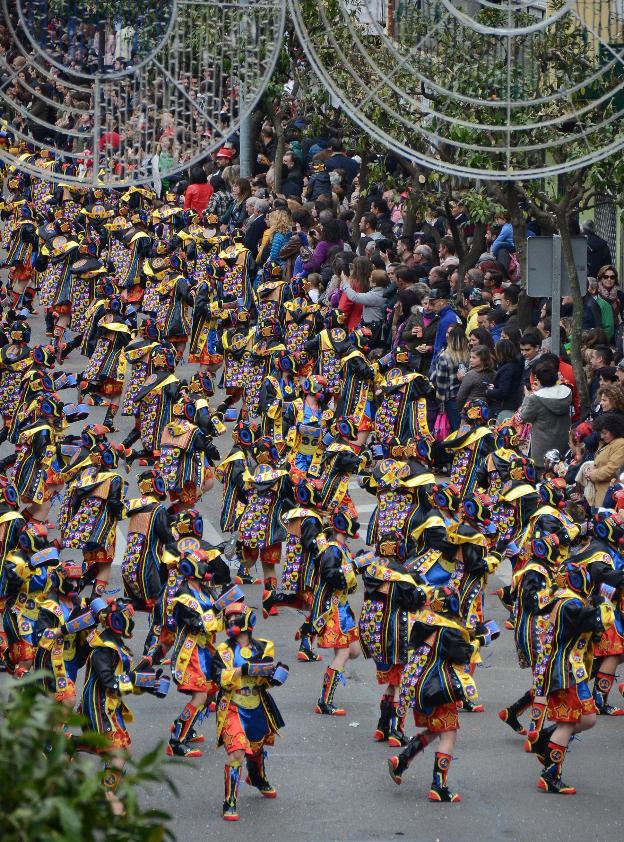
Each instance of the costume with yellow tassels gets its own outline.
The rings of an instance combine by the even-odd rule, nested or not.
[[[224,427],[217,415],[212,415],[206,399],[193,400],[190,394],[182,394],[173,406],[173,418],[163,429],[160,444],[160,450],[156,466],[162,475],[165,486],[173,503],[188,507],[193,506],[212,485],[214,475],[211,466],[220,460],[219,453],[212,441],[212,437],[224,432]]]
[[[272,441],[279,452],[283,454],[286,448],[286,442],[285,438],[287,430],[291,425],[292,415],[292,406],[298,394],[297,386],[293,378],[295,366],[294,358],[284,350],[271,355],[269,369],[261,387],[258,399],[258,410],[260,417],[260,434]]]
[[[254,291],[252,283],[252,269],[253,261],[251,253],[235,235],[230,245],[226,245],[218,254],[219,259],[224,261],[227,267],[223,278],[223,287],[224,295],[229,299],[242,300],[244,306],[248,309],[254,305]]]
[[[129,225],[114,220],[110,230],[112,237],[120,243],[123,248],[116,251],[118,273],[114,279],[125,300],[136,305],[143,297],[144,289],[142,278],[143,261],[149,256],[152,245],[152,239],[144,229],[147,221],[146,214],[142,211],[133,211],[128,217]]]
[[[292,485],[287,469],[278,467],[273,445],[265,442],[259,442],[254,449],[254,456],[258,464],[253,473],[245,477],[245,503],[238,525],[244,565],[249,568],[260,558],[263,570],[265,589],[272,590],[276,589],[275,565],[280,562],[283,542],[287,538],[281,515],[295,504]]]
[[[126,483],[115,470],[118,463],[118,448],[102,441],[96,447],[92,458],[97,464],[84,469],[67,489],[59,518],[59,527],[63,547],[81,550],[91,578],[95,578],[94,592],[100,595],[104,592],[110,573],[110,567],[114,558],[117,524],[125,515],[124,498]]]
[[[175,356],[171,346],[159,344],[150,352],[149,362],[154,372],[147,376],[143,384],[136,394],[138,410],[135,428],[122,442],[127,454],[127,458],[136,458],[155,459],[160,448],[161,439],[164,428],[173,419],[173,406],[179,395],[180,381],[173,373],[175,366]],[[142,451],[128,453],[129,446],[140,438],[143,446]]]
[[[225,627],[228,641],[218,644],[214,661],[214,677],[220,688],[217,705],[217,736],[219,745],[224,745],[227,755],[224,773],[225,787],[223,809],[223,818],[228,821],[238,821],[238,792],[241,775],[242,759],[246,758],[247,774],[246,782],[257,789],[264,798],[276,798],[277,792],[267,779],[265,765],[266,747],[274,744],[275,736],[285,723],[268,689],[283,684],[288,676],[288,668],[274,660],[274,646],[272,641],[254,637],[253,632],[256,621],[255,613],[240,600],[225,608]]]
[[[392,747],[399,747],[407,742],[403,729],[403,718],[398,716],[398,694],[402,674],[408,659],[408,646],[413,614],[424,604],[426,595],[414,576],[408,573],[401,561],[389,557],[368,563],[363,572],[364,598],[359,620],[360,643],[365,657],[375,661],[377,683],[385,687],[380,702],[380,716],[373,737],[378,742],[387,741]],[[364,562],[356,557],[356,565],[361,566]]]
[[[285,325],[285,318],[284,303],[291,297],[290,286],[283,278],[281,268],[279,264],[268,261],[262,269],[255,294],[255,305],[257,312],[258,321],[265,320],[274,322],[281,325]]]
[[[215,372],[223,361],[223,355],[219,351],[219,335],[221,331],[221,325],[230,317],[230,310],[226,309],[219,297],[221,283],[217,282],[217,273],[213,268],[211,273],[199,282],[195,289],[192,328],[188,359],[189,363],[198,363],[205,369]]]
[[[139,405],[137,396],[147,377],[153,373],[152,353],[159,344],[160,331],[152,319],[146,319],[140,326],[139,331],[134,334],[124,349],[124,355],[126,362],[131,364],[132,370],[128,384],[126,388],[121,406],[121,416],[137,416]]]
[[[170,527],[167,509],[164,503],[166,499],[166,490],[163,478],[156,470],[149,470],[139,475],[137,483],[141,496],[130,500],[127,507],[128,522],[126,547],[121,565],[121,570],[125,593],[136,609],[151,610],[161,593],[164,582],[162,572],[166,565],[165,555],[173,556],[177,551],[175,540]]]
[[[471,639],[471,635],[460,615],[460,601],[453,588],[436,588],[428,596],[427,604],[416,612],[410,636],[410,657],[403,673],[399,695],[398,714],[404,716],[413,708],[415,724],[425,730],[411,738],[402,753],[389,759],[389,769],[392,779],[400,785],[402,777],[416,755],[420,754],[433,740],[440,739],[440,750],[435,753],[433,777],[428,796],[433,802],[456,802],[461,800],[459,795],[450,791],[446,782],[459,725],[458,703],[477,698],[476,687],[466,667],[479,647],[479,643]]]
[[[289,458],[291,478],[295,484],[309,476],[318,477],[324,446],[323,441],[328,431],[328,426],[334,415],[333,411],[325,408],[330,396],[327,390],[327,380],[317,375],[312,375],[299,382],[301,393],[290,405],[290,410],[285,420],[291,426],[287,436],[287,441],[290,452]]]
[[[109,301],[107,309],[98,320],[95,330],[96,342],[95,347],[81,376],[80,388],[88,403],[95,405],[104,405],[108,407],[104,423],[112,427],[112,421],[119,408],[118,397],[123,389],[126,366],[126,359],[123,352],[130,338],[131,330],[125,318],[125,304],[119,296],[113,296]]]
[[[411,542],[410,535],[423,521],[430,507],[429,496],[435,483],[435,478],[422,464],[387,458],[376,463],[370,474],[363,479],[363,487],[377,497],[377,505],[370,518],[367,535],[367,545],[375,547],[377,554],[383,558],[394,558],[404,561],[408,556]]]
[[[396,438],[403,443],[417,436],[428,434],[426,398],[432,394],[432,387],[430,381],[418,372],[412,371],[410,367],[410,353],[402,349],[398,349],[379,360],[375,384],[377,403],[374,427],[377,441],[384,442]]]
[[[318,325],[320,308],[318,304],[314,304],[305,297],[301,284],[293,279],[291,286],[296,297],[284,303],[285,319],[285,334],[284,341],[287,351],[295,359],[297,375],[301,377],[308,376],[311,372],[315,361],[305,350],[305,345],[313,337]]]
[[[191,331],[191,317],[190,308],[193,303],[193,296],[188,280],[177,270],[171,270],[157,288],[159,300],[156,321],[164,337],[176,347],[177,359],[181,358]]]
[[[372,429],[375,414],[374,407],[374,387],[375,369],[368,361],[364,352],[367,348],[367,339],[361,332],[357,331],[350,336],[351,342],[341,349],[341,392],[336,404],[336,415],[350,417],[355,424],[359,434],[369,434]]]
[[[250,314],[248,310],[241,308],[236,310],[234,326],[222,331],[217,343],[216,349],[218,354],[222,355],[224,367],[223,372],[224,387],[227,394],[234,399],[239,398],[247,379],[247,374],[250,369],[252,348],[254,343],[254,330],[249,326]]]
[[[328,384],[328,392],[335,398],[342,392],[342,369],[341,356],[347,347],[351,347],[346,330],[341,326],[345,316],[337,311],[332,311],[326,322],[327,326],[316,335],[305,343],[303,350],[315,361],[313,369],[314,373],[325,378]]]
[[[543,729],[539,755],[544,765],[537,784],[538,789],[550,793],[573,795],[577,790],[562,781],[562,768],[571,735],[567,726],[573,725],[572,733],[586,730],[595,724],[596,704],[587,683],[592,671],[594,637],[608,630],[614,623],[614,608],[610,599],[613,589],[607,592],[595,585],[587,568],[576,564],[574,558],[560,564],[556,576],[559,588],[554,595],[548,626],[543,637],[543,657],[534,669],[534,695],[546,698],[546,716],[555,723],[554,729]]]
[[[327,546],[327,541],[323,533],[325,520],[323,512],[316,506],[315,489],[310,483],[302,480],[295,487],[295,498],[297,505],[285,513],[282,518],[288,532],[285,548],[285,560],[279,590],[266,590],[263,594],[263,615],[268,616],[275,605],[280,605],[309,610],[306,618],[295,636],[300,642],[297,660],[304,662],[315,662],[323,659],[312,648],[312,643],[316,633],[312,626],[310,609],[312,605],[314,594],[319,585],[320,567],[320,558]]]
[[[223,610],[229,599],[225,594],[216,599],[213,587],[229,583],[229,570],[218,549],[211,548],[206,550],[200,548],[183,553],[178,566],[182,582],[172,602],[176,628],[176,634],[172,654],[172,675],[178,691],[192,698],[172,725],[167,754],[175,756],[192,757],[201,755],[201,751],[193,747],[193,743],[204,741],[194,730],[194,725],[201,721],[203,712],[210,698],[215,696],[218,688],[213,679],[213,666],[217,633],[223,630]],[[236,599],[241,592],[235,587],[232,599]]]
[[[318,644],[320,648],[334,649],[334,658],[324,675],[321,693],[314,712],[322,715],[343,716],[347,712],[342,708],[336,708],[333,703],[337,684],[345,683],[343,669],[347,658],[356,656],[358,652],[352,653],[352,647],[359,640],[359,629],[348,598],[357,588],[356,565],[347,544],[348,539],[358,537],[359,521],[345,509],[341,509],[330,515],[330,526],[324,548],[320,554],[318,583],[312,600],[310,620],[311,627],[318,635]],[[346,653],[346,659],[337,657],[341,651]]]
[[[486,425],[489,418],[489,409],[486,402],[480,399],[467,401],[461,411],[462,425],[442,442],[442,446],[453,454],[450,478],[451,482],[460,488],[462,495],[469,495],[476,486],[478,479],[478,473],[482,462],[495,447],[494,439],[491,429]]]

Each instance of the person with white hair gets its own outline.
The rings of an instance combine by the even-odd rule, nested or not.
[[[248,224],[245,231],[244,242],[245,247],[254,255],[257,253],[262,237],[268,226],[267,224],[266,215],[269,209],[269,204],[268,200],[255,197],[251,197],[248,201],[248,206],[253,202],[252,213],[248,220]]]

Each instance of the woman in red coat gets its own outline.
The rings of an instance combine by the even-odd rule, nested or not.
[[[213,188],[208,181],[207,176],[202,166],[194,166],[190,172],[190,183],[185,192],[185,209],[191,209],[200,214],[205,210],[213,193]]]

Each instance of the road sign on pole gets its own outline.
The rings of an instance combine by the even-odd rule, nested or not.
[[[562,262],[562,250],[561,237],[555,233],[552,239],[552,281],[551,304],[551,349],[558,355],[560,346],[560,322],[561,300]]]
[[[527,294],[531,297],[553,297],[554,270],[553,266],[554,252],[558,250],[560,271],[560,288],[559,297],[571,295],[570,283],[561,248],[560,238],[550,237],[532,237],[527,240]],[[587,286],[587,241],[585,236],[573,236],[572,245],[576,268],[582,295],[586,294]],[[554,242],[558,238],[558,248]]]

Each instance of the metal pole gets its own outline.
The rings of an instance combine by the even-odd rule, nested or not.
[[[252,177],[253,173],[252,150],[252,116],[250,114],[241,121],[239,133],[240,151],[240,176],[248,179]]]
[[[560,350],[560,319],[561,297],[561,267],[562,247],[560,235],[554,234],[553,239],[552,278],[551,319],[551,351],[559,356]]]

